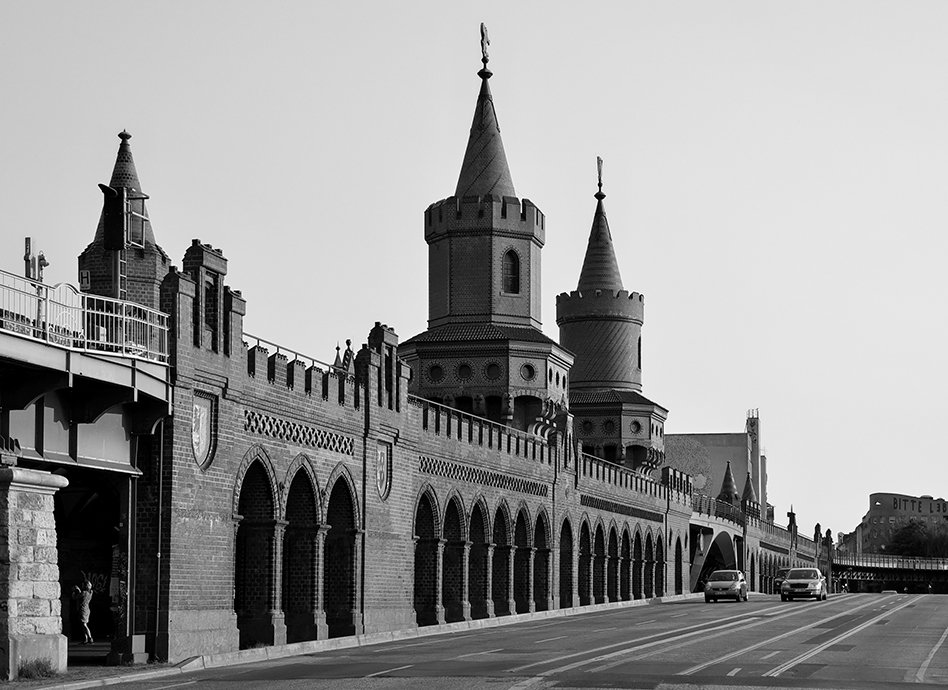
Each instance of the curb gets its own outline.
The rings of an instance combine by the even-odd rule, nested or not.
[[[681,601],[698,598],[703,595],[690,593],[629,601],[597,604],[460,622],[335,638],[309,641],[191,657],[170,668],[138,671],[103,678],[36,686],[42,690],[81,690],[178,675],[203,670],[311,654],[333,650],[375,645],[399,640],[421,638],[464,631],[498,627],[537,620],[566,617],[599,611],[661,604],[666,602]]]

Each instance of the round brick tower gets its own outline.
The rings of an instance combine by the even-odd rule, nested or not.
[[[668,410],[642,396],[641,333],[644,317],[644,297],[624,289],[604,207],[600,159],[599,189],[595,196],[597,203],[577,290],[557,296],[557,317],[561,344],[576,356],[569,380],[569,405],[574,418],[574,431],[582,446],[583,453],[620,464],[646,475],[664,464],[664,424]]]
[[[605,196],[600,178],[599,190],[595,195],[597,204],[577,290],[557,296],[557,323],[560,329],[560,343],[576,356],[570,376],[570,391],[593,390],[627,390],[642,391],[641,330],[644,318],[644,298],[641,294],[624,290],[616,258],[612,238],[603,202]]]

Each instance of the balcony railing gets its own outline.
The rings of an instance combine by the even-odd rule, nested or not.
[[[168,315],[139,304],[78,292],[75,287],[65,284],[50,286],[0,270],[0,329],[34,340],[73,350],[113,354],[164,363],[169,363]]]

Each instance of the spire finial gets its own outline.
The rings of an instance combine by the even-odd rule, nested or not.
[[[595,198],[601,200],[606,197],[602,190],[602,172],[603,162],[602,158],[597,156],[598,182],[598,191],[595,195]]]
[[[124,128],[122,132],[118,134],[118,137],[124,141],[122,142],[127,142],[131,137],[132,135],[127,132]]]
[[[487,47],[490,45],[490,42],[486,25],[482,22],[480,26],[482,59],[483,67],[477,74],[484,79],[488,79],[493,75],[487,67],[489,60],[489,56]]]

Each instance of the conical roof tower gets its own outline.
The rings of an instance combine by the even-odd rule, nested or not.
[[[167,255],[156,242],[145,204],[148,195],[143,193],[129,143],[131,135],[123,130],[118,136],[121,141],[108,186],[127,199],[126,213],[127,219],[126,248],[122,250],[106,249],[105,232],[105,212],[100,213],[94,238],[79,257],[79,283],[84,292],[111,297],[119,297],[157,309],[159,305],[158,288],[170,265]]]
[[[728,461],[726,467],[721,490],[716,499],[722,501],[735,505],[739,503],[740,499],[737,490],[737,486],[731,468],[730,462]]]
[[[748,471],[746,478],[744,488],[741,497],[742,502],[746,502],[757,503],[758,501],[751,473]]]
[[[664,443],[663,426],[668,411],[641,395],[641,331],[644,319],[644,299],[641,294],[627,291],[623,285],[604,203],[605,195],[602,190],[602,160],[598,158],[598,189],[594,196],[597,202],[576,290],[558,295],[556,305],[561,344],[573,353],[575,358],[569,381],[569,405],[575,417],[575,435],[581,440],[583,452],[625,465],[645,475],[664,464]]]
[[[429,328],[399,345],[399,355],[413,370],[409,392],[521,429],[537,431],[548,427],[556,411],[565,406],[567,376],[573,357],[542,332],[540,290],[541,251],[545,241],[545,217],[531,201],[517,198],[500,133],[495,103],[490,89],[486,29],[481,25],[482,68],[477,72],[481,85],[454,195],[430,205],[425,212],[425,239],[429,246]]]

